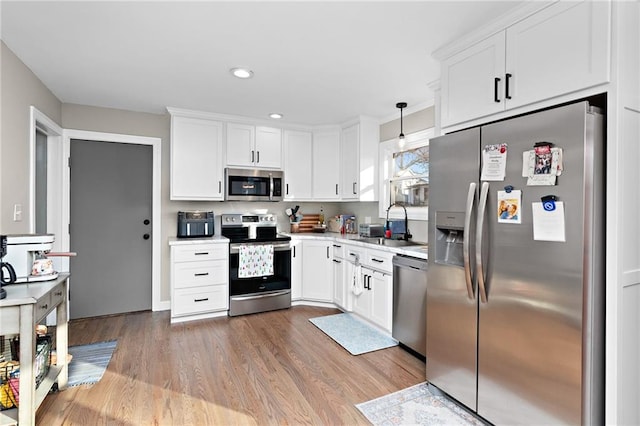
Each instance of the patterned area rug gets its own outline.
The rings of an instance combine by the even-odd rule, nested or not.
[[[355,405],[374,426],[391,425],[463,425],[480,426],[485,424],[465,410],[443,396],[437,396],[429,391],[427,383],[422,383],[403,390],[360,404]]]
[[[86,384],[93,384],[99,381],[103,375],[108,365],[118,341],[113,341],[103,342],[84,345],[73,346],[68,348],[69,353],[73,356],[68,368],[68,386],[76,386]]]
[[[353,355],[357,355],[398,345],[397,341],[385,335],[374,328],[355,318],[351,314],[344,313],[308,319],[312,323]]]

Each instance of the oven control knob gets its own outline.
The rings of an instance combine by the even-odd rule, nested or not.
[[[274,217],[272,216],[270,217],[269,218],[270,221],[274,221]]]

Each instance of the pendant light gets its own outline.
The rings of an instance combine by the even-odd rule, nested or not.
[[[399,148],[403,148],[405,144],[405,136],[403,132],[403,109],[407,107],[407,103],[405,102],[400,102],[396,104],[396,107],[400,109],[400,133],[398,139],[398,144]]]

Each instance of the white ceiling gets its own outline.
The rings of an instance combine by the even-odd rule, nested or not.
[[[434,50],[519,5],[523,1],[354,1],[350,2],[200,1],[106,1],[3,1],[1,5],[1,36],[5,43],[43,82],[63,102],[156,113],[163,113],[166,106],[266,119],[269,112],[282,112],[286,122],[313,125],[342,123],[362,114],[383,119],[399,113],[394,103],[405,100],[410,108],[432,104],[433,95],[427,84],[439,78],[439,65],[430,55]],[[256,73],[252,80],[238,80],[230,75],[229,69],[236,66],[248,67]]]

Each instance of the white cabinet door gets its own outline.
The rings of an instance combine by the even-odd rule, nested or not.
[[[292,300],[298,300],[302,297],[303,267],[303,252],[302,241],[298,240],[291,240],[291,296]]]
[[[370,320],[388,332],[392,332],[392,316],[393,304],[392,275],[374,271],[371,275],[370,285],[371,299],[371,303]],[[416,322],[420,319],[416,317]]]
[[[342,130],[341,153],[341,197],[343,200],[350,199],[358,199],[359,191],[359,175],[360,171],[359,158],[360,152],[359,147],[360,139],[359,124],[356,124]]]
[[[579,3],[573,2],[559,2],[508,28],[506,34],[506,73],[511,75],[508,86],[510,99],[507,99],[507,108],[513,108],[604,83],[609,80],[610,2],[584,1]]]
[[[303,241],[303,249],[304,253],[303,260],[303,272],[302,295],[303,299],[326,302],[332,302],[333,298],[333,274],[331,254],[331,243],[327,241],[313,240]]]
[[[255,147],[255,126],[236,123],[227,123],[227,136],[226,141],[227,165],[238,167],[253,167],[256,158]]]
[[[285,180],[284,197],[287,200],[308,200],[312,198],[312,157],[313,153],[312,140],[312,136],[311,132],[285,130],[284,135],[284,176]]]
[[[353,294],[353,312],[361,316],[365,319],[370,320],[372,297],[372,293],[369,288],[373,271],[362,266],[360,277],[360,286],[364,289],[359,295]]]
[[[441,122],[443,127],[502,111],[505,107],[503,94],[505,62],[505,32],[502,31],[442,61],[441,76],[442,91],[441,96]]]
[[[256,167],[282,169],[282,133],[281,129],[266,127],[256,127],[255,132],[255,162],[254,164]]]
[[[172,115],[171,119],[170,170],[170,200],[179,200],[221,201],[224,197],[223,188],[223,169],[222,152],[223,124],[220,122],[204,119]]]
[[[313,137],[313,176],[312,180],[313,188],[313,198],[319,200],[339,199],[340,191],[340,133],[337,129],[336,131],[328,131],[314,132]]]
[[[333,302],[339,307],[343,309],[347,310],[346,286],[345,275],[345,264],[346,262],[342,259],[336,259],[332,259],[333,265],[333,281],[334,289]]]

